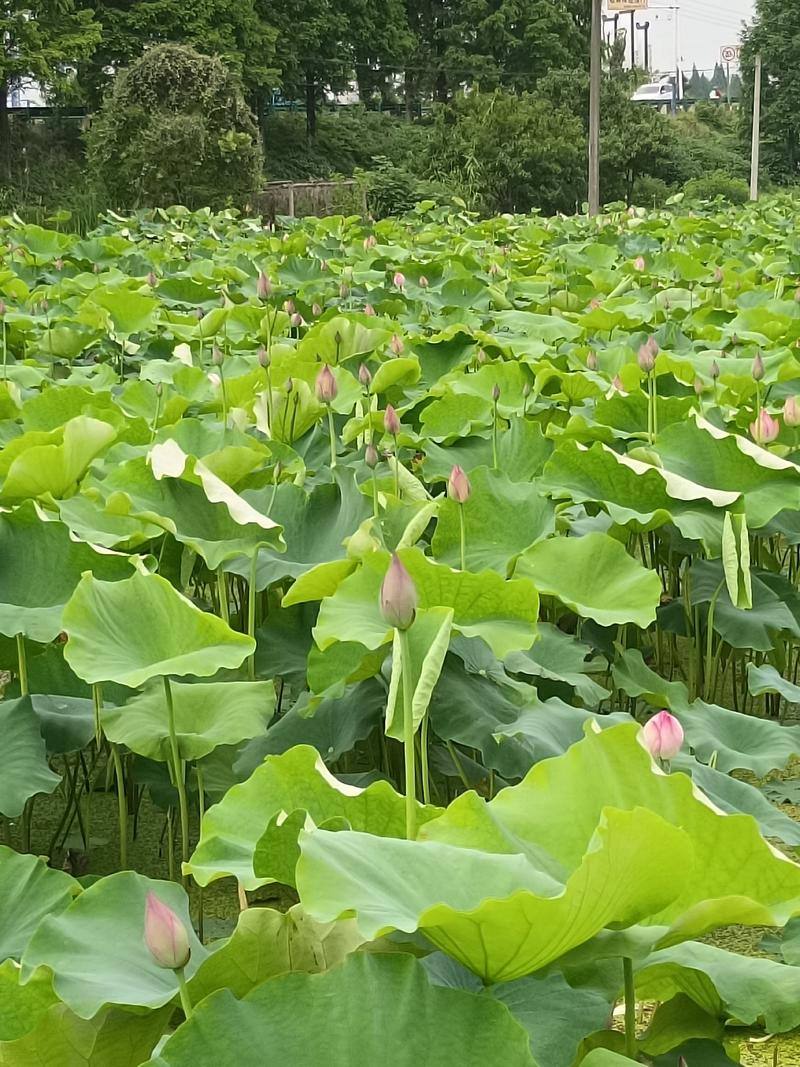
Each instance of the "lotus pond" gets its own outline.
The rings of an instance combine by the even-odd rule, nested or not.
[[[753,1060],[762,1046],[779,1064],[800,1021],[800,824],[797,820],[800,686],[800,251],[795,200],[777,198],[743,209],[608,212],[599,219],[504,217],[487,221],[427,204],[400,220],[288,220],[275,232],[233,214],[174,210],[105,219],[88,238],[0,219],[0,728],[0,1065],[71,1067],[317,1066],[620,1067],[631,1062],[707,1067]]]

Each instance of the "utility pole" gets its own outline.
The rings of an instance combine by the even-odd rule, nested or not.
[[[634,70],[636,65],[635,56],[635,11],[631,9],[630,14],[630,23],[631,21],[630,34],[631,60],[631,70]]]
[[[588,192],[588,208],[590,217],[598,215],[600,210],[599,158],[600,136],[600,103],[602,64],[602,0],[592,0],[591,40],[590,47],[590,84],[589,129]]]
[[[649,71],[650,67],[649,62],[649,35],[650,21],[648,19],[643,23],[637,23],[636,28],[641,31],[643,31],[644,37],[644,69]]]
[[[758,53],[755,60],[754,85],[753,118],[752,142],[750,199],[757,202],[759,195],[760,138],[761,104],[762,68],[762,55]]]

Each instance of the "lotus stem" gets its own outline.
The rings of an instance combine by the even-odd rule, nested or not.
[[[182,1009],[187,1020],[191,1018],[193,1010],[186,980],[184,972],[184,968],[179,968],[174,972],[178,981],[179,991],[179,995]]]
[[[625,1042],[626,1056],[635,1062],[637,1053],[635,984],[633,970],[633,960],[624,956],[623,961],[624,985],[625,1027]]]
[[[493,404],[492,438],[492,463],[493,469],[498,470],[498,465],[497,429],[498,416],[497,409],[498,402],[497,399],[494,399]]]
[[[25,696],[29,694],[29,685],[26,653],[23,634],[19,632],[16,636],[16,640],[18,664],[18,673],[21,695]]]
[[[126,870],[128,866],[127,843],[128,821],[127,800],[126,796],[122,762],[118,746],[112,743],[110,747],[114,767],[117,790],[119,837],[119,861],[121,870]]]
[[[399,473],[399,463],[400,465],[398,447],[397,436],[393,434],[394,446],[394,457],[395,461],[394,472],[395,495],[399,500],[400,496]]]
[[[371,474],[372,480],[373,513],[373,517],[377,520],[379,516],[379,510],[378,493],[376,472],[373,467]]]
[[[408,640],[407,631],[398,631],[402,666],[403,716],[403,732],[405,783],[406,838],[413,841],[416,837],[416,795],[415,746],[413,714],[413,690],[412,671],[410,659],[410,645]]]
[[[707,703],[711,699],[714,676],[714,664],[713,645],[715,610],[718,598],[725,583],[723,579],[718,585],[710,602],[706,625],[707,625],[704,688],[704,699]]]
[[[466,570],[466,541],[465,520],[463,504],[458,504],[460,535],[460,564],[462,572]]]
[[[428,753],[428,742],[429,720],[427,712],[423,718],[420,733],[420,763],[422,786],[423,801],[426,805],[430,803],[430,783]]]
[[[330,404],[327,404],[327,411],[328,425],[330,444],[330,464],[331,468],[336,467],[336,445],[337,437],[334,422],[333,413]]]
[[[189,823],[188,808],[185,779],[185,768],[179,752],[175,722],[173,697],[169,679],[165,674],[163,678],[164,692],[168,716],[168,725],[171,759],[174,782],[178,794],[181,829],[181,854],[183,863],[188,863],[189,855]],[[186,878],[182,872],[181,881],[186,882]]]
[[[230,620],[229,615],[229,606],[228,593],[227,576],[221,566],[217,573],[217,585],[220,616],[225,623],[229,624]]]
[[[256,548],[251,561],[249,577],[248,592],[247,629],[248,636],[255,640],[256,605],[257,599],[257,580],[258,548]],[[248,660],[248,675],[251,681],[255,680],[255,650]]]

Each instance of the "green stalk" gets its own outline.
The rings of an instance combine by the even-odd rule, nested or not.
[[[16,640],[18,663],[18,674],[20,685],[20,691],[22,696],[29,695],[29,686],[26,654],[23,634],[19,632],[16,636]]]
[[[187,1020],[192,1016],[193,1010],[184,971],[182,967],[175,971],[179,987],[179,993],[182,1009]]]
[[[707,703],[711,698],[714,673],[714,660],[713,649],[714,623],[716,603],[724,584],[724,580],[719,583],[711,600],[709,607],[707,621],[704,690],[704,699]]]
[[[220,365],[218,369],[220,378],[222,405],[222,415],[223,435],[227,429],[228,409],[226,385],[222,366]]]
[[[429,721],[427,712],[422,721],[420,733],[420,747],[421,769],[422,786],[423,800],[425,804],[430,804],[430,781],[428,757],[428,739]]]
[[[372,480],[373,513],[373,517],[378,520],[379,512],[378,493],[376,472],[373,467],[371,474]]]
[[[493,403],[492,443],[493,469],[498,469],[497,433],[497,403],[496,399]]]
[[[128,821],[127,802],[122,763],[118,746],[111,743],[111,753],[114,766],[117,788],[119,836],[119,855],[120,869],[125,871],[128,867],[127,844]]]
[[[394,472],[395,494],[398,499],[400,498],[399,475],[399,457],[397,440],[397,436],[393,434],[395,466]]]
[[[398,631],[402,664],[404,765],[405,769],[405,792],[406,838],[413,841],[416,837],[416,791],[414,730],[412,702],[413,698],[413,685],[411,673],[410,648],[406,631]]]
[[[337,438],[335,428],[332,409],[329,403],[327,406],[328,424],[330,443],[330,464],[331,468],[336,467],[336,442]]]
[[[632,958],[623,957],[625,1012],[625,1044],[626,1056],[635,1062],[637,1053],[635,988]]]
[[[251,563],[249,576],[248,597],[247,634],[255,641],[255,628],[257,593],[257,576],[258,548],[255,549]],[[255,650],[248,660],[248,675],[251,681],[255,680]]]
[[[460,564],[462,572],[466,570],[465,555],[465,521],[463,504],[458,505],[460,533]]]
[[[657,381],[655,372],[652,373],[652,400],[653,412],[652,416],[653,424],[653,442],[654,444],[658,434],[658,421],[657,398]]]
[[[3,376],[4,380],[7,380],[7,341],[5,317],[2,318],[2,340],[3,362]]]
[[[185,768],[179,752],[175,722],[173,698],[169,678],[165,675],[163,679],[164,692],[168,716],[168,726],[172,768],[175,787],[178,793],[181,828],[181,846],[183,863],[187,863],[189,858],[189,824],[188,807],[185,780]],[[181,880],[185,882],[185,875]]]
[[[225,623],[229,624],[229,608],[227,578],[226,572],[220,568],[217,573],[217,578],[218,596],[220,611],[220,616]]]
[[[161,410],[162,390],[157,391],[156,403],[156,407],[152,425],[151,427],[150,442],[152,443],[156,436]]]

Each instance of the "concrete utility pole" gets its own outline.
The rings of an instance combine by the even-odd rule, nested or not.
[[[762,55],[758,53],[755,60],[752,143],[750,199],[757,202],[759,196],[760,139],[761,103],[762,71]]]
[[[591,40],[590,49],[590,94],[589,119],[588,199],[589,216],[596,216],[600,210],[599,152],[600,142],[600,101],[602,66],[602,0],[592,0]]]
[[[650,21],[648,19],[642,23],[637,22],[636,27],[638,30],[643,31],[644,37],[644,69],[649,71],[650,67],[649,62],[649,37]]]

